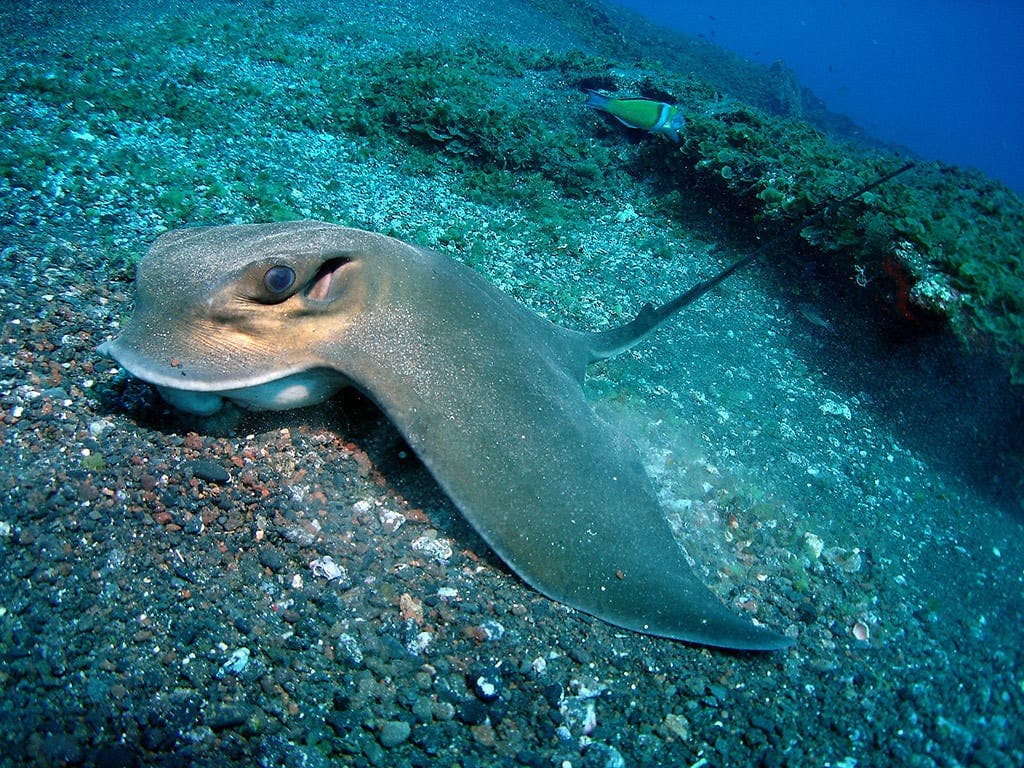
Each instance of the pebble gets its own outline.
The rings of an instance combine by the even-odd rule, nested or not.
[[[113,423],[107,419],[100,418],[89,422],[88,427],[89,434],[94,438],[98,438],[107,430],[113,427]]]
[[[413,742],[425,753],[430,757],[435,757],[451,744],[450,738],[443,729],[435,727],[422,727],[417,728],[412,738]]]
[[[816,560],[820,557],[824,549],[824,544],[822,538],[811,532],[806,532],[804,535],[805,548],[812,559]]]
[[[626,764],[625,760],[619,751],[613,746],[599,742],[592,742],[586,746],[583,755],[583,768],[625,768]]]
[[[664,726],[667,731],[675,737],[682,741],[688,741],[690,734],[690,728],[688,720],[684,716],[673,713],[670,713],[665,716],[664,722]]]
[[[434,538],[424,534],[413,541],[411,547],[425,556],[434,561],[443,565],[453,556],[453,549],[449,540],[445,538]]]
[[[595,699],[576,696],[563,698],[560,708],[561,713],[565,719],[566,726],[574,736],[589,735],[597,725]]]
[[[409,737],[411,733],[411,729],[409,724],[403,721],[386,721],[382,727],[379,734],[379,739],[382,746],[389,749],[397,746],[405,742]]]
[[[344,568],[335,562],[332,557],[327,556],[310,561],[310,567],[314,575],[329,581],[340,580],[347,580],[347,574]]]
[[[501,671],[496,667],[485,667],[477,669],[469,675],[471,688],[476,696],[485,703],[491,703],[499,698],[502,688]]]
[[[285,567],[286,563],[284,556],[276,550],[268,547],[264,547],[260,549],[259,556],[260,563],[274,572],[279,572]]]
[[[827,548],[823,553],[824,559],[841,570],[846,573],[855,573],[861,569],[863,563],[863,559],[859,548],[855,548],[851,550],[847,550],[837,547]]]
[[[488,723],[484,723],[477,725],[470,726],[470,730],[474,740],[482,746],[489,749],[493,749],[496,745],[496,735],[492,726]]]
[[[336,641],[336,658],[343,661],[351,667],[357,667],[361,665],[364,656],[362,648],[356,638],[347,633],[340,634]]]
[[[826,415],[831,415],[841,417],[847,420],[852,420],[852,412],[849,406],[843,403],[838,403],[832,400],[827,400],[819,406],[819,410]]]
[[[229,675],[236,675],[245,670],[249,663],[251,657],[251,653],[249,649],[245,647],[241,647],[234,651],[231,655],[221,666],[215,676],[218,680]]]
[[[406,521],[405,516],[396,510],[386,509],[382,509],[379,515],[381,526],[383,531],[388,534],[394,534]]]
[[[475,699],[468,699],[460,703],[457,712],[458,719],[463,723],[469,725],[477,725],[486,722],[488,715],[487,707],[480,701]]]
[[[215,462],[202,459],[197,459],[190,462],[188,466],[194,476],[206,481],[220,484],[224,484],[230,482],[230,476],[227,470]]]
[[[425,723],[432,721],[434,716],[434,703],[428,698],[420,696],[416,698],[411,708],[418,721]]]
[[[456,711],[454,706],[452,703],[445,701],[440,701],[433,704],[433,714],[434,718],[440,721],[447,721],[451,720],[455,717]]]
[[[250,712],[249,708],[243,705],[221,705],[214,708],[205,718],[205,724],[215,731],[219,731],[240,726],[246,722],[249,716]]]
[[[617,212],[614,216],[615,221],[620,224],[625,223],[629,223],[635,221],[639,218],[639,214],[635,210],[633,206],[627,203],[623,209]]]

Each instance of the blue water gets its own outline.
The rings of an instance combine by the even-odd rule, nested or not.
[[[876,138],[903,145],[925,158],[978,169],[1024,194],[1024,2],[1020,0],[887,0],[788,0],[685,2],[674,0],[616,0],[652,19],[690,35],[699,35],[763,64],[783,59],[831,111],[846,114]]]

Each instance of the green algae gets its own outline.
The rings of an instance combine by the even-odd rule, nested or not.
[[[375,142],[388,142],[400,135],[416,150],[470,174],[470,192],[485,196],[489,189],[505,198],[506,190],[520,189],[523,197],[536,197],[548,181],[568,196],[581,196],[595,189],[611,166],[608,149],[568,126],[549,98],[542,101],[523,97],[521,82],[528,74],[542,81],[570,72],[584,72],[605,64],[576,52],[558,55],[535,51],[515,50],[495,41],[482,40],[463,46],[438,45],[401,53],[365,64],[355,99],[348,92],[334,100],[335,114],[348,129]]]

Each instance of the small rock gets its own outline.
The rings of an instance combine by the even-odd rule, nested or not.
[[[473,633],[474,639],[481,641],[497,641],[501,640],[505,633],[505,628],[501,623],[493,620],[486,620],[476,627],[477,631]]]
[[[485,703],[491,703],[498,699],[501,693],[502,685],[500,670],[495,667],[483,667],[471,672],[469,676],[470,686],[476,696]]]
[[[583,754],[583,768],[625,768],[626,764],[624,758],[615,747],[599,742],[592,742],[585,747]]]
[[[489,749],[493,749],[496,745],[496,737],[493,726],[488,723],[471,726],[470,729],[474,739],[480,745]]]
[[[804,539],[805,548],[813,560],[819,559],[824,549],[824,544],[822,538],[811,532],[805,532]]]
[[[284,539],[301,547],[309,547],[315,542],[320,531],[314,523],[310,525],[290,525],[286,526],[281,529],[281,534]]]
[[[201,459],[196,459],[189,463],[189,467],[194,476],[206,481],[220,484],[224,484],[230,482],[230,475],[224,468],[215,462]]]
[[[347,574],[344,568],[335,562],[331,556],[326,556],[314,560],[309,564],[314,576],[331,581],[340,580],[347,581]]]
[[[406,517],[396,510],[386,509],[382,509],[379,514],[380,523],[384,532],[388,534],[394,534],[406,521]]]
[[[445,538],[437,538],[427,535],[423,535],[414,540],[411,545],[412,549],[422,553],[423,555],[436,562],[443,565],[453,556],[453,550],[450,541]]]
[[[101,418],[89,422],[88,427],[89,434],[94,438],[98,438],[107,430],[114,426],[112,422],[106,419]]]
[[[424,619],[424,614],[422,602],[408,593],[404,593],[400,596],[399,603],[400,612],[403,621],[412,621],[418,624],[422,624]]]
[[[342,633],[336,640],[336,657],[353,667],[357,667],[361,665],[364,655],[361,647],[355,637],[346,633]]]
[[[486,706],[480,701],[474,699],[470,699],[463,702],[459,705],[457,714],[460,721],[467,725],[478,725],[487,721],[488,717],[488,712]]]
[[[70,399],[66,390],[61,387],[53,387],[46,389],[41,393],[43,397],[46,397],[56,401],[64,401]]]
[[[237,727],[242,725],[247,721],[249,714],[249,709],[241,705],[223,705],[214,709],[205,719],[205,724],[213,730],[218,731]]]
[[[838,547],[834,547],[825,550],[823,553],[824,559],[846,573],[855,573],[861,569],[863,563],[863,559],[859,548],[855,548],[851,550],[845,550]]]
[[[432,709],[434,718],[442,722],[452,720],[455,715],[455,710],[454,705],[446,701],[440,701],[433,703]]]
[[[581,735],[589,735],[597,725],[595,699],[577,696],[563,698],[560,708],[560,711],[564,718],[566,726],[572,734]]]
[[[434,704],[428,697],[420,696],[416,698],[411,707],[412,713],[416,716],[417,720],[424,723],[428,723],[432,721],[434,716],[433,712]]]
[[[251,653],[249,649],[245,647],[240,647],[234,651],[228,659],[221,666],[215,676],[217,679],[221,679],[228,675],[236,675],[245,670],[249,663],[251,658]]]
[[[852,420],[852,412],[849,406],[845,404],[836,402],[832,400],[827,400],[818,408],[824,415],[831,415],[841,417],[847,420]]]
[[[403,721],[386,721],[379,732],[379,740],[382,746],[389,749],[397,746],[405,742],[409,738],[411,731],[409,724]]]
[[[632,205],[627,203],[624,208],[616,213],[614,218],[617,223],[629,223],[635,221],[639,218],[639,214],[635,210]]]
[[[435,757],[450,745],[450,739],[442,728],[426,726],[420,726],[415,729],[412,738],[413,743],[426,753],[430,757]]]
[[[690,733],[688,720],[684,716],[672,713],[669,713],[664,720],[664,727],[670,734],[681,741],[688,741]]]
[[[260,549],[259,558],[261,564],[273,571],[278,572],[285,567],[285,558],[281,553],[274,549],[267,547]]]

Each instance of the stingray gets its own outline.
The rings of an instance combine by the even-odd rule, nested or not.
[[[137,267],[134,314],[117,338],[98,348],[133,375],[156,386],[166,402],[188,412],[211,415],[227,400],[248,409],[284,409],[320,403],[345,386],[355,386],[371,399],[393,423],[473,528],[523,581],[550,598],[629,630],[713,646],[760,651],[784,648],[792,640],[731,611],[696,577],[668,524],[634,446],[596,414],[584,395],[583,380],[587,364],[629,348],[673,314],[761,254],[762,248],[662,306],[646,305],[630,324],[593,334],[560,327],[529,311],[471,269],[439,253],[375,233],[314,221],[178,229],[161,235]],[[880,179],[847,198],[856,197],[885,180]],[[796,226],[808,226],[821,212]]]

